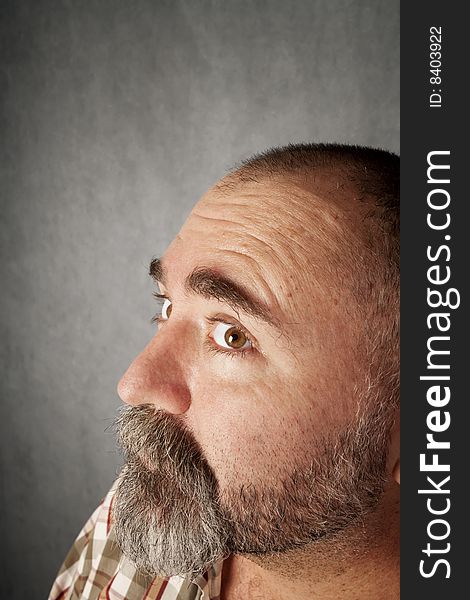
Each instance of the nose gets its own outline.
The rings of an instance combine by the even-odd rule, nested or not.
[[[151,341],[142,353],[137,356],[119,382],[117,389],[120,397],[124,402],[131,405],[152,404],[157,408],[173,414],[182,414],[187,411],[191,403],[191,395],[185,379],[182,361],[182,356],[178,356],[178,349],[169,349],[165,342],[163,334],[158,333]]]

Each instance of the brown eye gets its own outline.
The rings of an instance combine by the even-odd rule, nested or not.
[[[242,348],[245,344],[247,340],[246,336],[242,331],[235,327],[232,327],[226,331],[224,335],[224,339],[227,345],[235,349]]]
[[[251,348],[252,344],[250,339],[247,336],[240,328],[228,323],[219,322],[215,328],[211,336],[216,343],[221,347],[226,349],[239,350]]]

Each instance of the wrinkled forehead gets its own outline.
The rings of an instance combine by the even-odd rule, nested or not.
[[[197,203],[192,212],[186,226],[191,227],[195,218],[204,218],[209,222],[211,218],[222,229],[227,237],[231,234],[245,235],[244,243],[248,249],[251,239],[255,243],[254,237],[269,245],[279,257],[284,256],[287,262],[291,254],[298,261],[315,261],[316,257],[326,256],[340,249],[345,217],[341,208],[331,201],[323,197],[320,191],[309,190],[292,180],[280,179],[241,184],[233,189],[213,188]]]
[[[304,298],[319,300],[339,295],[344,277],[344,258],[357,243],[346,236],[348,213],[328,196],[328,180],[316,192],[293,180],[281,179],[274,181],[249,182],[234,186],[217,186],[211,189],[195,206],[166,255],[183,276],[183,271],[201,265],[233,272],[251,287],[255,287],[265,301],[289,311],[302,312],[305,308]]]
[[[319,174],[313,184],[298,177],[282,177],[241,184],[227,190],[223,187],[217,186],[208,192],[195,207],[193,213],[202,216],[226,221],[228,236],[231,222],[239,235],[245,232],[247,248],[251,236],[257,237],[268,245],[277,259],[284,261],[284,267],[306,267],[314,279],[321,272],[333,272],[339,259],[352,250],[349,246],[357,247],[360,235],[360,225],[351,195],[352,191],[339,188],[333,174]]]

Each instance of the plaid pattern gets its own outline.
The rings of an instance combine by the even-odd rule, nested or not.
[[[111,516],[111,512],[115,489],[114,485],[80,532],[59,571],[49,596],[49,600],[74,600],[78,599],[101,600],[219,600],[221,584],[222,560],[215,564],[208,572],[192,581],[178,576],[167,578],[147,576],[141,573],[123,556],[116,542]]]

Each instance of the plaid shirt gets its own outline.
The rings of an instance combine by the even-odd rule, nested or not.
[[[177,576],[168,578],[147,576],[141,573],[123,556],[116,542],[111,516],[111,510],[115,489],[114,485],[80,532],[59,571],[49,596],[49,600],[73,600],[77,599],[100,600],[219,600],[221,584],[222,560],[215,564],[204,575],[192,580]]]

